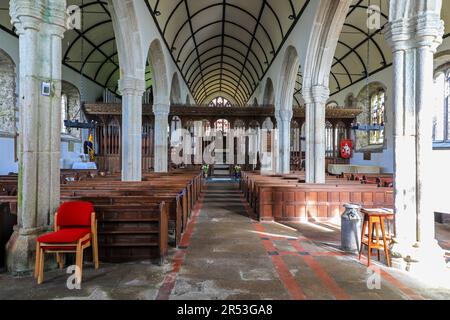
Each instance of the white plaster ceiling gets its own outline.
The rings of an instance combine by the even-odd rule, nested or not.
[[[171,53],[190,89],[198,103],[209,103],[205,99],[212,95],[223,93],[231,95],[238,104],[243,105],[247,102],[278,52],[290,30],[300,18],[310,0],[146,0],[150,11],[156,22]]]
[[[269,67],[290,30],[301,16],[309,0],[146,0],[149,9],[161,31],[173,57],[196,99],[200,103],[208,103],[204,98],[222,92],[234,97],[239,104],[245,104]],[[366,78],[366,72],[373,74],[391,65],[392,57],[384,37],[384,26],[387,21],[388,7],[389,0],[354,0],[349,11],[337,48],[330,77],[330,93],[334,94]],[[83,29],[67,31],[63,40],[63,64],[105,87],[116,93],[119,76],[119,63],[112,24],[106,0],[69,0],[68,5],[74,4],[83,7]],[[368,31],[366,21],[368,3],[382,7],[381,29]],[[0,0],[0,28],[15,35],[9,16],[9,1]],[[450,36],[450,0],[443,2],[442,17],[445,23],[445,31],[446,37]],[[302,104],[301,92],[302,76],[299,68],[294,98],[294,105]],[[148,89],[152,84],[150,66],[147,69],[146,78]]]

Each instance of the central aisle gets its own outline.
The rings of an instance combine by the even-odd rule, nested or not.
[[[157,294],[157,299],[185,299],[189,300],[208,299],[242,299],[246,300],[275,299],[333,299],[420,299],[449,297],[450,292],[420,286],[407,275],[385,268],[383,264],[376,263],[369,271],[363,261],[358,261],[354,255],[347,255],[340,250],[340,231],[336,226],[320,223],[282,225],[275,223],[260,223],[249,218],[247,207],[236,182],[225,179],[215,179],[207,183],[202,197],[193,211],[191,221],[172,262],[172,271],[167,274]],[[368,283],[379,276],[380,287],[370,289]]]
[[[195,211],[190,226],[193,230],[192,235],[187,235],[181,245],[181,251],[185,251],[185,257],[181,257],[183,262],[170,295],[170,299],[268,299],[278,297],[278,299],[289,299],[289,296],[283,286],[271,261],[267,256],[267,252],[261,244],[260,237],[254,228],[251,219],[249,219],[236,183],[218,179],[218,182],[208,182],[206,191]],[[159,298],[166,298],[163,293]]]

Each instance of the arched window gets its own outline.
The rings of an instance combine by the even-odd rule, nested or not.
[[[78,88],[74,85],[66,81],[62,81],[61,98],[61,132],[65,134],[69,134],[75,138],[81,139],[81,130],[74,128],[66,128],[64,124],[64,120],[79,121],[83,121],[83,113],[81,109],[81,96]]]
[[[446,71],[438,74],[435,78],[435,91],[437,94],[435,104],[435,108],[433,118],[433,141],[435,144],[450,143],[450,67]]]
[[[370,100],[370,108],[371,112],[370,117],[370,125],[376,126],[380,126],[380,130],[371,130],[370,133],[369,143],[372,145],[378,145],[384,143],[384,136],[385,102],[385,90],[381,90],[371,95]]]
[[[66,94],[62,94],[61,105],[61,132],[63,133],[67,133],[68,131],[65,125],[65,121],[68,120],[68,101],[67,96]]]
[[[211,107],[231,107],[231,103],[226,99],[222,97],[218,97],[214,99],[209,103],[210,108]]]

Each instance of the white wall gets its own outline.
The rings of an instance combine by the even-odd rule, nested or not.
[[[5,175],[11,172],[18,173],[18,163],[14,161],[14,139],[10,137],[4,137],[0,136],[0,175]]]
[[[383,152],[379,153],[372,153],[370,162],[363,159],[363,153],[359,153],[355,152],[353,157],[351,160],[351,164],[360,165],[370,165],[383,167],[383,173],[393,173],[394,169],[393,164],[394,159],[393,148],[394,148],[393,141],[393,121],[392,98],[392,66],[370,77],[369,83],[376,82],[380,82],[387,88],[386,97],[386,109],[385,132],[385,146]],[[329,101],[336,101],[341,106],[345,105],[345,99],[350,92],[356,97],[366,85],[366,81],[361,81],[342,91],[337,94],[330,96]],[[352,133],[352,139],[355,141],[354,131]]]

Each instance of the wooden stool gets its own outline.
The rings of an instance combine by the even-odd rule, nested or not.
[[[370,268],[372,252],[373,249],[377,250],[378,259],[380,262],[380,249],[384,250],[388,267],[391,267],[388,245],[388,240],[390,240],[391,236],[386,234],[385,227],[385,219],[393,219],[394,217],[392,210],[386,209],[361,209],[361,213],[364,214],[364,219],[361,236],[361,246],[359,256],[360,260],[364,246],[368,246],[368,265]],[[367,226],[368,228],[368,235],[366,240],[365,233]],[[381,239],[379,233],[381,230]]]

